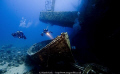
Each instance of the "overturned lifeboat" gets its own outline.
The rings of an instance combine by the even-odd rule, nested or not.
[[[69,39],[67,32],[65,33],[61,33],[61,35],[56,37],[55,39],[46,41],[47,42],[43,42],[37,43],[30,47],[30,48],[27,52],[30,57],[31,57],[34,62],[36,62],[36,64],[40,64],[39,65],[47,67],[56,63],[64,63],[62,62],[67,63],[73,63],[75,62],[73,58],[73,56],[71,52],[70,40]]]

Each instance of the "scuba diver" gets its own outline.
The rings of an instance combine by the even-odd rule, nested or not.
[[[41,36],[45,35],[43,34],[46,33],[44,34],[50,33],[54,33],[52,32],[47,30],[49,29],[43,29],[43,33],[42,31]]]
[[[22,31],[18,31],[14,33],[12,33],[13,38],[14,37],[16,37],[20,39],[21,38],[26,39],[26,37]]]

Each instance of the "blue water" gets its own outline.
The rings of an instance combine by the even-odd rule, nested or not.
[[[61,32],[68,32],[69,35],[72,35],[73,31],[73,28],[65,27],[63,27],[55,25],[52,26],[49,24],[44,23],[39,20],[40,11],[45,11],[45,0],[0,0],[0,46],[8,44],[12,44],[17,47],[29,46],[34,45],[32,44],[42,41],[51,39],[47,36],[43,36],[43,37],[40,35],[43,30],[44,29],[48,27],[48,30],[52,31],[53,33],[51,34],[53,38],[54,38],[61,34]],[[56,0],[55,9],[55,11],[78,11],[79,8],[82,0]],[[11,34],[17,31],[23,31],[23,32],[27,38],[26,40],[22,39],[14,38]],[[23,24],[21,27],[20,24]]]

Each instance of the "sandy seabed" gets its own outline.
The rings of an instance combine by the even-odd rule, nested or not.
[[[22,64],[17,67],[12,67],[14,66],[8,67],[8,63],[7,63],[2,66],[0,66],[0,69],[7,68],[7,72],[3,73],[6,74],[22,74],[29,71],[33,68],[32,66],[28,66],[24,64]]]

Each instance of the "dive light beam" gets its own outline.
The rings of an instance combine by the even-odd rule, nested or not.
[[[46,35],[52,39],[54,38],[50,35],[51,34],[47,32]]]

